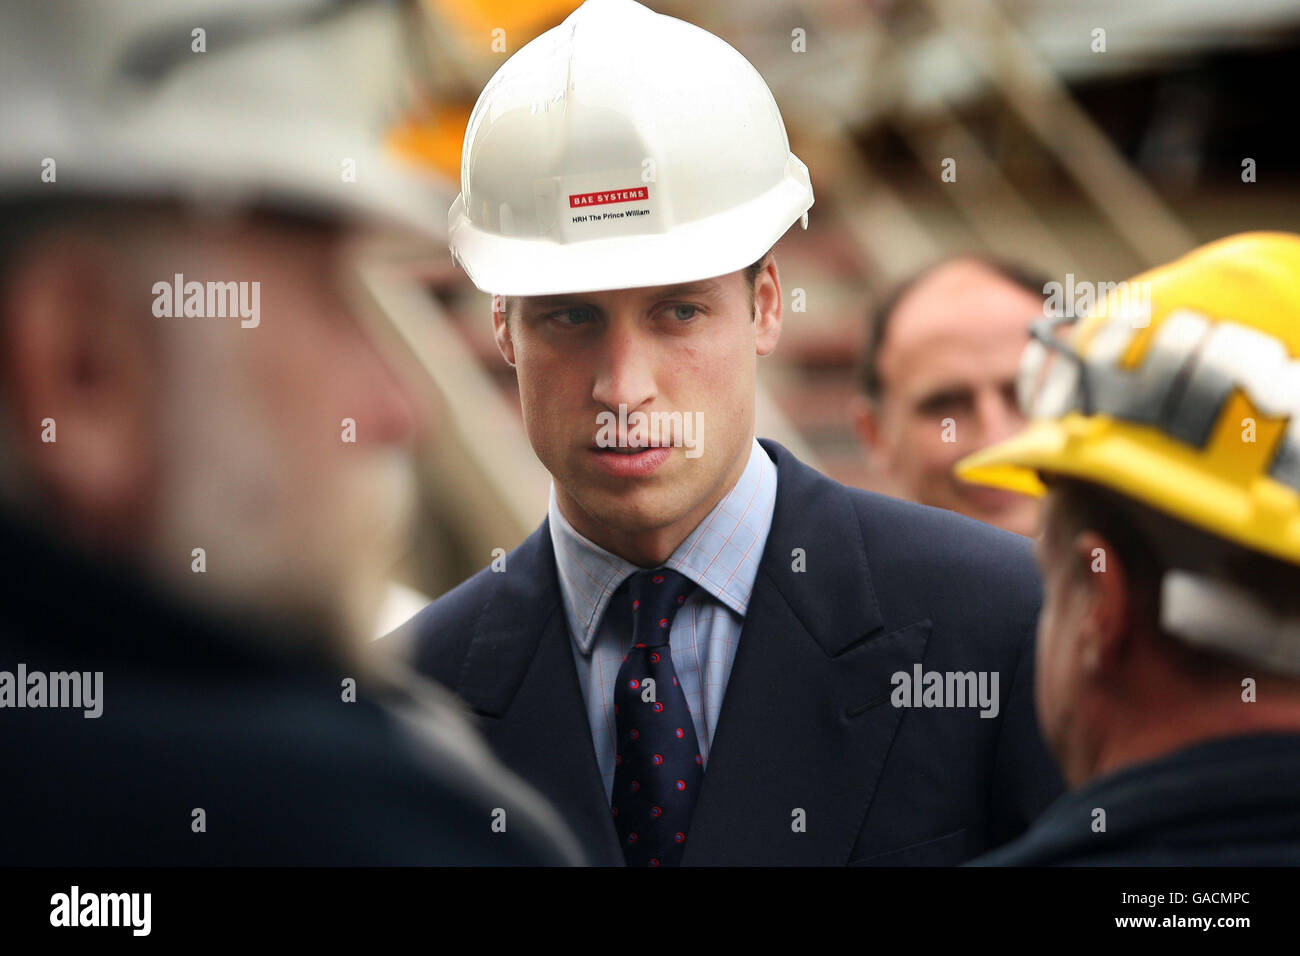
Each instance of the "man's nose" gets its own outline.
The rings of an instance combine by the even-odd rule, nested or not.
[[[408,370],[403,367],[393,358],[382,352],[379,346],[367,338],[357,352],[357,360],[365,364],[359,381],[365,406],[365,422],[364,435],[366,441],[391,445],[408,445],[429,426],[429,416],[415,389]]]
[[[980,427],[980,447],[1001,441],[1023,430],[1025,421],[1014,401],[1008,397],[1008,389],[992,387],[980,390],[978,412]]]
[[[603,406],[616,411],[619,405],[626,405],[629,410],[635,409],[658,397],[653,370],[652,344],[633,322],[616,319],[610,322],[600,345],[599,366],[593,387],[593,398]]]

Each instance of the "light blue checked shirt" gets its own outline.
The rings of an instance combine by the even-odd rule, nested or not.
[[[754,440],[747,467],[734,487],[687,537],[664,564],[699,584],[675,618],[669,635],[674,667],[691,713],[706,769],[713,736],[775,506],[777,476],[775,464]],[[604,611],[621,582],[641,568],[603,549],[576,532],[560,512],[552,484],[549,509],[549,525],[579,680],[586,704],[596,756],[608,799],[612,793],[615,772],[616,728],[613,706],[614,684],[632,637],[604,619]]]

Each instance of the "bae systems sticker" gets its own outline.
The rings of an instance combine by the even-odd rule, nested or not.
[[[570,208],[645,200],[648,200],[648,187],[643,186],[629,189],[574,194],[568,195]]]
[[[568,195],[570,209],[586,210],[590,207],[639,202],[647,202],[649,198],[648,185],[630,188],[577,193]],[[630,208],[626,209],[583,212],[569,217],[570,224],[598,224],[607,226],[650,215],[650,208]]]
[[[539,225],[543,231],[565,242],[663,232],[665,211],[659,207],[665,198],[662,193],[650,196],[654,181],[646,179],[642,170],[635,167],[596,170],[560,177],[539,179],[534,182],[534,195]]]

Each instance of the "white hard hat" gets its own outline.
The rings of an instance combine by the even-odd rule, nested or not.
[[[759,259],[801,216],[805,227],[813,196],[807,168],[791,151],[781,115],[769,89],[753,66],[727,43],[694,25],[656,13],[630,0],[588,0],[562,23],[518,50],[483,89],[468,124],[462,157],[461,192],[448,213],[451,251],[480,290],[497,294],[532,295],[651,286],[695,280],[736,271]]]
[[[178,199],[225,205],[263,204],[342,217],[401,222],[437,239],[445,236],[441,217],[452,190],[387,153],[383,139],[401,107],[404,73],[402,10],[393,3],[308,0],[4,0],[0,14],[0,199],[81,196]]]

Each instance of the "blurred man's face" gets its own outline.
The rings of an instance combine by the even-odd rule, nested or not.
[[[958,479],[951,470],[957,459],[1018,432],[1025,424],[1015,401],[1015,378],[1031,320],[1042,315],[1042,299],[974,263],[958,261],[938,269],[904,296],[890,320],[878,359],[884,389],[878,402],[864,403],[857,417],[857,429],[888,490],[920,503],[952,510],[1020,534],[1033,534],[1037,503],[1023,496],[969,484]]]
[[[206,545],[209,571],[234,563],[237,588],[276,604],[321,610],[353,629],[365,627],[378,601],[410,509],[414,484],[409,447],[415,424],[415,407],[350,312],[339,278],[347,273],[348,236],[315,229],[260,226],[198,244],[185,279],[260,280],[260,323],[255,329],[219,319],[167,319],[174,363],[170,394],[175,404],[166,417],[167,442],[176,452],[166,476],[162,538],[188,554],[188,541]]]
[[[564,514],[580,533],[609,550],[641,564],[661,563],[733,485],[745,468],[751,445],[757,356],[771,352],[779,338],[781,305],[774,263],[757,278],[753,308],[743,271],[685,285],[520,299],[515,314],[493,313],[498,342],[506,359],[516,366],[526,429],[537,455],[555,480],[557,498]],[[661,426],[659,448],[647,447],[647,437],[619,428],[619,444],[635,447],[600,447],[601,413],[618,416],[622,405],[626,413],[680,413],[684,429],[689,420],[696,449],[688,449]]]
[[[412,494],[408,446],[415,424],[415,409],[350,312],[340,286],[350,237],[326,227],[264,219],[202,226],[176,216],[120,223],[101,239],[85,239],[74,229],[43,242],[16,274],[9,303],[13,398],[19,418],[50,416],[58,421],[58,443],[32,447],[25,456],[43,496],[55,504],[46,519],[96,552],[132,559],[203,604],[301,618],[346,633],[364,625],[377,602]],[[234,316],[170,314],[159,285],[172,288],[179,273],[183,284],[236,283],[250,296],[257,282],[257,322]],[[196,571],[198,547],[206,570]]]

